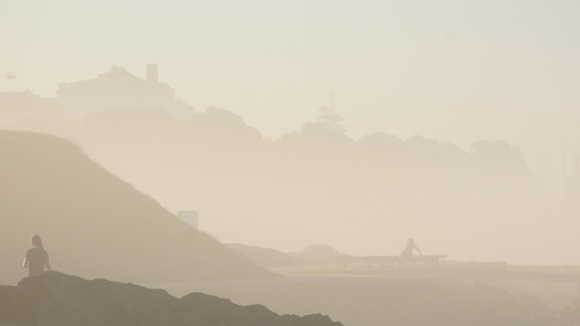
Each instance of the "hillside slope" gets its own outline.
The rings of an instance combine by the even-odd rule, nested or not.
[[[319,244],[320,245],[311,245],[299,252],[288,253],[289,256],[299,259],[305,259],[313,261],[336,257],[344,255],[342,254],[332,247],[327,245],[323,245]]]
[[[313,315],[302,317],[291,315],[280,316],[262,306],[256,305],[244,307],[236,305],[228,300],[210,296],[200,293],[192,293],[179,299],[162,290],[148,289],[137,285],[118,283],[100,279],[91,281],[55,272],[49,272],[40,277],[26,278],[16,287],[0,287],[0,323],[5,322],[25,323],[29,325],[88,326],[138,325],[143,326],[153,325],[182,326],[204,325],[253,326],[269,325],[290,326],[341,326],[339,322],[332,322],[327,316]]]
[[[377,133],[354,139],[316,123],[307,123],[300,131],[287,134],[279,139],[266,139],[239,116],[224,110],[209,108],[186,122],[175,119],[162,110],[134,110],[101,112],[78,122],[61,120],[20,123],[18,128],[68,135],[80,142],[87,151],[108,169],[154,197],[173,211],[188,209],[194,199],[196,209],[202,212],[204,229],[219,235],[226,242],[251,244],[288,251],[315,243],[324,243],[348,252],[372,255],[397,255],[408,238],[414,238],[425,253],[446,255],[459,260],[500,260],[520,264],[579,264],[580,248],[576,243],[580,200],[537,200],[537,185],[521,150],[505,142],[477,142],[469,149],[462,149],[451,144],[417,136],[404,139],[384,133]],[[560,193],[560,181],[545,185]]]
[[[32,234],[42,235],[54,269],[88,278],[106,278],[119,281],[142,282],[158,282],[237,279],[269,277],[273,275],[241,255],[227,248],[206,234],[195,230],[167,211],[155,201],[108,172],[89,159],[78,147],[67,141],[46,135],[0,130],[0,260],[2,267],[0,282],[13,284],[24,276],[25,272],[20,265]],[[153,175],[159,171],[149,171]]]
[[[268,268],[274,268],[295,266],[308,264],[312,262],[307,259],[296,258],[274,249],[245,245],[237,243],[227,244],[225,245],[233,250],[242,254],[258,265]]]

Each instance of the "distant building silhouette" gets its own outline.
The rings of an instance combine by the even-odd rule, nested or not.
[[[95,79],[63,84],[59,84],[59,88],[57,92],[60,107],[67,110],[96,111],[94,110],[113,109],[156,108],[167,108],[175,106],[175,92],[168,84],[158,82],[157,65],[147,65],[147,79],[142,79],[132,74],[122,67],[113,66],[111,71],[100,75]]]
[[[124,67],[115,66],[108,72],[101,74],[95,79],[60,84],[55,98],[43,98],[34,95],[30,92],[0,92],[0,108],[10,108],[21,112],[38,109],[52,111],[60,114],[76,116],[104,110],[139,109],[150,109],[157,108],[166,110],[173,115],[182,118],[189,118],[194,112],[193,107],[175,97],[175,91],[168,84],[159,82],[158,65],[149,63],[146,67],[146,79],[140,78],[127,71]]]

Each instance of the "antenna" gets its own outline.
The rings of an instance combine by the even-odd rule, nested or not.
[[[335,101],[334,99],[335,95],[334,96],[334,91],[331,91],[330,105],[330,109],[332,113],[334,113],[334,109],[335,109],[334,105]]]
[[[575,173],[576,171],[576,178],[580,178],[580,158],[578,154],[578,151],[576,154],[576,162],[575,162],[576,164],[575,169],[576,167]]]
[[[541,174],[544,175],[545,171],[545,154],[546,153],[542,152],[541,161]],[[542,197],[544,197],[546,192],[545,186],[543,180],[542,181],[541,193]]]
[[[568,153],[564,152],[563,155],[563,161],[562,170],[562,174],[564,181],[566,178],[566,154]]]
[[[538,148],[537,153],[537,191],[538,197],[542,198],[542,186],[540,170],[540,151]]]

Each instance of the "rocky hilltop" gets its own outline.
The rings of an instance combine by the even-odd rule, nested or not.
[[[0,287],[0,325],[20,324],[33,326],[37,325],[50,326],[111,326],[116,325],[163,326],[212,326],[259,326],[263,325],[292,326],[341,326],[341,323],[331,321],[329,317],[320,315],[310,315],[302,317],[295,315],[278,315],[261,305],[243,306],[237,305],[228,300],[199,293],[192,293],[179,299],[170,295],[166,291],[151,289],[131,284],[118,283],[102,279],[89,281],[84,279],[56,272],[48,272],[40,277],[23,279],[16,287],[8,286]]]
[[[93,161],[76,145],[63,139],[40,134],[0,130],[0,261],[2,265],[0,284],[15,284],[27,273],[20,265],[28,247],[31,235],[38,234],[42,237],[54,268],[67,273],[91,279],[99,277],[122,282],[187,282],[205,280],[251,279],[273,277],[272,273],[257,265],[242,255],[226,247],[204,232],[199,232],[162,207],[153,199],[109,172]]]

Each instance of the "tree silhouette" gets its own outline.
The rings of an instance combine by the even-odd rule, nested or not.
[[[340,122],[344,121],[344,117],[333,110],[326,107],[321,107],[319,110],[319,114],[317,118],[317,122],[323,125],[328,128],[341,133],[345,133],[348,129]]]

